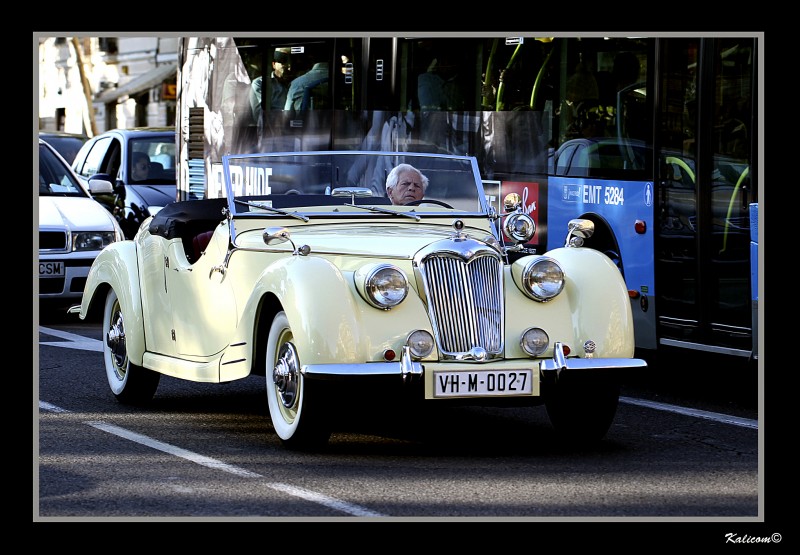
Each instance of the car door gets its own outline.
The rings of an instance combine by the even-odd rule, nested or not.
[[[90,140],[84,146],[78,153],[73,162],[72,167],[85,184],[88,183],[88,179],[97,174],[107,174],[110,180],[115,186],[113,194],[105,195],[96,195],[95,199],[102,204],[121,222],[124,212],[124,187],[120,187],[116,180],[121,161],[121,155],[122,147],[119,140],[109,135],[103,135]]]
[[[212,241],[206,248],[206,253],[193,263],[188,260],[182,238],[167,239],[154,235],[145,240],[139,256],[140,266],[139,270],[147,351],[171,357],[200,357],[211,356],[223,350],[236,329],[236,302],[232,287],[233,279],[225,279],[226,275],[213,269],[222,265],[226,254]]]
[[[212,239],[205,249],[205,253],[193,264],[188,260],[181,241],[172,241],[164,263],[166,275],[164,285],[170,308],[173,338],[177,355],[182,357],[193,356],[202,357],[211,356],[221,351],[227,346],[237,327],[237,303],[232,287],[236,280],[227,274],[231,269],[219,271],[225,261],[226,251],[218,246],[226,242]],[[217,234],[227,235],[227,229],[218,229]]]

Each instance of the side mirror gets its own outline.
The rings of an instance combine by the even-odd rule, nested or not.
[[[91,177],[88,181],[88,186],[89,192],[93,195],[112,194],[114,191],[114,187],[109,179],[105,179],[109,176],[102,174],[98,174]]]

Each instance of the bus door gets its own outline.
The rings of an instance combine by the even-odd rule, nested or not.
[[[658,292],[658,335],[660,344],[745,356],[752,355],[753,343],[749,257],[750,241],[749,204],[757,201],[754,169],[755,121],[752,113],[756,48],[755,38],[664,38],[660,44],[660,101],[657,117],[662,123],[658,130],[659,157],[656,268]]]

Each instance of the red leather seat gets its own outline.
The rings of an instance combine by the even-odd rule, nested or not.
[[[208,245],[213,235],[213,231],[208,231],[195,236],[192,243],[193,247],[193,258],[192,262],[197,261],[203,253]]]

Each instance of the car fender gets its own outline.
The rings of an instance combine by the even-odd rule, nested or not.
[[[113,288],[117,295],[125,318],[125,332],[127,353],[132,364],[141,365],[145,348],[142,313],[141,295],[138,288],[139,276],[136,244],[132,241],[119,241],[108,246],[98,255],[90,268],[82,298],[79,316],[82,320],[87,317],[90,307],[98,305],[102,310],[109,287]]]
[[[587,248],[562,247],[545,253],[560,264],[566,276],[564,290],[561,294],[568,298],[573,316],[572,320],[577,338],[593,340],[597,346],[596,356],[605,358],[618,357],[628,358],[633,356],[635,347],[634,330],[631,307],[626,285],[618,268],[607,256],[593,249]]]
[[[405,340],[409,329],[431,329],[424,307],[413,289],[404,302],[389,311],[373,308],[361,299],[354,285],[352,272],[342,271],[325,258],[311,256],[295,256],[280,260],[269,266],[261,275],[246,306],[239,326],[242,340],[252,336],[256,316],[261,299],[268,294],[275,294],[295,333],[295,346],[304,364],[344,363],[374,360],[387,348],[399,349]]]

